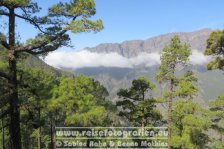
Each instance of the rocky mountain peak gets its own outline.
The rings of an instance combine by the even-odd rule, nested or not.
[[[140,53],[144,52],[148,53],[157,52],[161,52],[164,47],[169,44],[171,38],[175,35],[179,35],[182,41],[190,44],[192,49],[196,50],[203,51],[205,50],[206,42],[207,38],[208,38],[212,31],[211,29],[203,29],[192,32],[177,32],[165,34],[157,36],[144,40],[137,40],[125,41],[121,43],[104,43],[92,48],[86,48],[84,49],[92,52],[103,53],[110,53],[115,52],[123,56],[128,58],[137,56]]]

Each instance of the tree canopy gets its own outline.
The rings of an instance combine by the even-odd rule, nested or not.
[[[168,83],[169,85],[168,90],[164,92],[161,98],[166,100],[167,104],[167,112],[168,132],[169,133],[168,140],[168,148],[170,149],[171,147],[172,128],[173,122],[172,116],[173,106],[173,100],[176,99],[176,93],[177,87],[180,82],[180,80],[176,74],[176,72],[179,67],[183,67],[187,65],[189,61],[189,57],[191,53],[189,44],[183,43],[182,43],[179,37],[180,36],[174,36],[171,40],[169,45],[164,48],[162,53],[160,57],[161,63],[159,67],[160,71],[157,75],[156,73],[156,79],[161,83]],[[192,85],[190,83],[186,81],[181,83],[183,84],[181,85],[187,85],[185,84]],[[183,89],[181,92],[184,92],[184,87]]]
[[[47,14],[43,16],[40,12],[42,11],[37,2],[30,0],[0,0],[0,16],[6,17],[8,28],[7,35],[3,35],[3,32],[0,33],[0,44],[6,53],[8,65],[7,72],[0,67],[0,77],[8,80],[7,87],[8,85],[9,95],[8,100],[10,105],[8,114],[10,115],[9,130],[11,142],[11,149],[22,149],[21,142],[20,119],[20,110],[19,91],[18,86],[19,82],[17,72],[18,74],[18,60],[22,53],[26,53],[36,55],[45,55],[52,51],[56,50],[63,46],[69,46],[70,37],[68,33],[69,31],[73,33],[90,32],[97,32],[103,29],[102,21],[100,19],[96,20],[91,20],[91,17],[95,15],[96,12],[94,0],[72,0],[68,2],[61,2],[49,8]],[[24,42],[22,42],[15,37],[19,37],[16,33],[16,19],[20,19],[24,21],[28,24],[37,29],[38,33],[34,38],[28,39]]]
[[[212,33],[211,34],[207,40],[207,44],[205,52],[205,55],[210,55],[215,57],[215,59],[208,64],[207,67],[209,70],[213,69],[217,69],[224,70],[224,30],[217,30],[219,31],[215,31]]]
[[[117,94],[119,97],[125,99],[117,102],[116,105],[121,108],[119,115],[126,118],[135,126],[141,127],[150,126],[156,126],[160,124],[161,116],[159,112],[156,108],[156,101],[152,96],[152,91],[156,86],[145,77],[140,77],[137,79],[132,81],[132,84],[131,88],[127,89],[120,89]]]

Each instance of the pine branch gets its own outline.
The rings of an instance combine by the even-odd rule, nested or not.
[[[4,78],[9,80],[10,79],[9,75],[8,75],[0,70],[0,77]]]
[[[1,130],[9,126],[9,124],[5,124],[4,126],[0,128],[1,132],[3,131]]]
[[[5,93],[7,94],[0,95],[0,109],[4,106],[10,101],[8,101],[9,95],[10,94]]]
[[[67,29],[65,29],[63,30],[59,33],[54,36],[50,37],[49,40],[39,41],[41,42],[25,45],[27,46],[22,46],[15,48],[15,51],[18,52],[27,52],[33,54],[41,54],[49,51],[47,50],[35,52],[32,50],[40,49],[44,47],[53,42],[62,36],[67,32]]]
[[[47,32],[45,32],[45,31],[41,29],[40,25],[34,20],[31,18],[23,16],[16,14],[14,15],[17,17],[23,19],[27,21],[31,24],[35,26],[39,31],[45,34],[47,34]]]
[[[7,49],[9,49],[9,44],[5,41],[0,39],[0,44]]]
[[[7,16],[9,16],[9,13],[3,12],[5,11],[0,11],[0,15]]]
[[[0,7],[5,6],[4,2],[0,1]]]
[[[0,33],[0,44],[7,49],[9,49],[9,45],[6,40],[7,39],[3,39],[5,38],[3,37],[4,35]],[[9,16],[9,14],[3,10],[0,10],[0,17],[1,15],[8,16]]]
[[[15,3],[12,5],[11,3],[13,2],[6,2],[8,1],[5,2],[1,0],[0,3],[0,7],[4,7],[8,8],[8,9],[21,7],[20,3]]]
[[[0,31],[0,45],[1,45],[5,48],[9,50],[10,48],[10,47],[6,40],[5,35],[3,35]]]
[[[38,54],[42,54],[48,52],[54,51],[56,49],[54,48],[50,48],[38,51],[32,51],[34,50],[43,48],[52,43],[58,39],[64,36],[65,34],[69,29],[70,28],[65,28],[63,29],[58,33],[52,36],[49,36],[49,38],[42,41],[37,42],[35,43],[29,44],[25,46],[20,46],[16,48],[15,49],[16,52],[25,52],[36,55]],[[79,16],[74,16],[72,20],[74,21]],[[31,24],[33,21],[31,19],[30,21],[32,21]],[[37,22],[36,24],[38,25]],[[30,20],[26,20],[28,21]],[[34,22],[35,23],[35,20]]]
[[[0,114],[0,119],[1,119],[7,115],[7,113],[8,115],[10,110],[8,110],[10,109],[6,110]]]

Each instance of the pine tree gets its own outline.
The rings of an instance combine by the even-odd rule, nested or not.
[[[8,71],[4,71],[0,69],[0,77],[7,79],[8,83],[9,93],[9,102],[10,106],[9,113],[10,117],[9,128],[11,146],[10,149],[21,149],[20,116],[18,90],[17,67],[18,56],[22,53],[27,53],[36,55],[41,54],[45,54],[55,50],[62,46],[68,45],[70,39],[67,33],[68,31],[72,31],[74,33],[87,32],[94,31],[96,32],[102,30],[102,21],[100,20],[93,21],[89,19],[91,16],[95,15],[96,12],[94,0],[73,0],[67,3],[60,2],[60,3],[51,7],[47,15],[42,17],[38,14],[41,10],[37,3],[30,0],[0,0],[0,16],[4,16],[8,18],[8,36],[7,34],[8,39],[3,38],[0,35],[0,44],[6,49],[8,57]],[[16,18],[21,19],[25,21],[29,24],[37,29],[39,33],[37,35],[34,39],[29,39],[26,43],[16,42],[16,35],[15,31],[16,27]]]
[[[6,149],[6,145],[8,141],[7,140],[8,137],[7,134],[8,133],[6,128],[8,125],[7,115],[8,111],[8,107],[7,100],[8,94],[6,85],[7,83],[5,79],[0,78],[0,120],[1,118],[0,127],[0,131],[1,137],[0,135],[1,146],[0,148],[5,149]]]
[[[42,148],[43,144],[42,137],[42,127],[45,125],[48,112],[47,106],[48,100],[52,99],[52,90],[56,82],[55,83],[56,78],[51,74],[50,74],[38,69],[21,69],[23,70],[18,73],[20,80],[19,90],[20,108],[21,117],[22,123],[21,121],[22,136],[25,143],[22,144],[24,149],[25,148],[29,148],[33,145],[34,146],[37,141],[38,147],[38,149]],[[30,141],[32,137],[31,137],[34,132],[36,132],[35,139],[36,140]]]
[[[6,149],[7,148],[8,140],[8,130],[6,129],[8,126],[8,115],[7,115],[9,111],[8,99],[9,93],[8,94],[7,80],[5,78],[1,78],[0,76],[0,113],[1,125],[0,123],[1,131],[1,135],[0,137],[1,141],[2,149]],[[0,45],[0,67],[2,70],[6,72],[7,70],[7,61],[6,63],[7,57],[7,53],[5,49]],[[5,36],[0,35],[3,38],[5,38]]]
[[[215,142],[218,142],[215,144],[217,144],[216,148],[224,148],[224,95],[220,96],[218,96],[216,100],[209,103],[211,112],[212,120],[213,124],[212,122],[212,128],[218,132],[220,136],[219,139],[220,140]]]
[[[217,69],[224,70],[224,30],[218,30],[220,31],[216,31],[211,34],[207,40],[207,46],[205,51],[205,55],[211,55],[216,57],[215,60],[211,61],[207,66],[207,67],[209,70],[213,69]]]
[[[71,78],[65,78],[63,77],[59,78],[59,82],[57,86],[55,86],[52,99],[48,104],[50,109],[54,112],[55,121],[57,121],[55,125],[66,126],[99,126],[103,125],[105,117],[106,119],[105,98],[109,95],[106,89],[96,81],[93,80],[93,79],[83,75],[82,75]]]
[[[177,100],[174,104],[174,106],[172,114],[173,119],[172,134],[172,147],[177,148],[186,148],[190,149],[199,148],[205,148],[207,143],[208,143],[209,139],[208,135],[204,132],[210,127],[211,123],[210,119],[208,115],[208,111],[194,101],[195,98],[196,100],[198,90],[194,83],[196,83],[197,79],[192,71],[187,71],[184,76],[184,77],[179,80],[179,83],[177,89],[175,93],[180,99]]]
[[[164,97],[162,98],[165,98],[167,102],[168,112],[167,110],[168,134],[169,132],[168,141],[168,148],[170,149],[171,147],[172,126],[173,120],[172,121],[173,100],[175,97],[175,89],[178,83],[178,78],[175,73],[178,67],[183,66],[185,66],[187,63],[191,52],[189,49],[190,46],[185,43],[186,44],[182,44],[180,39],[178,36],[174,36],[171,40],[170,44],[164,48],[162,54],[160,58],[161,59],[161,63],[160,68],[159,66],[160,71],[156,76],[157,80],[161,83],[169,83],[169,87],[168,91],[164,93]]]
[[[123,100],[117,102],[116,105],[121,108],[119,115],[123,117],[124,117],[135,126],[139,127],[142,126],[142,127],[149,126],[156,126],[161,119],[161,116],[158,110],[156,110],[156,101],[152,96],[152,91],[155,87],[155,85],[146,78],[144,77],[140,77],[137,79],[132,81],[132,85],[130,89],[120,89],[118,93],[116,94],[121,98],[123,98]]]
[[[204,53],[206,55],[214,56],[215,58],[214,60],[209,63],[208,62],[207,69],[210,70],[215,69],[224,70],[224,30],[219,30],[212,33],[211,34],[207,40],[207,44],[206,49]],[[224,108],[223,107],[224,96],[222,95],[215,100],[216,101],[210,102],[210,109],[212,112],[212,122],[213,120],[212,128],[218,132],[219,134],[220,132],[220,141],[217,141],[217,146],[214,147],[218,148],[223,148],[224,146],[222,137],[223,137],[224,128],[222,126],[224,125],[223,114],[224,116],[223,112]]]
[[[215,31],[212,33],[211,34],[207,40],[207,45],[204,54],[207,55],[215,57],[215,59],[209,63],[208,62],[207,68],[208,70],[217,69],[224,70],[224,30],[217,30],[219,31]],[[212,123],[213,121],[212,128],[215,130],[219,133],[220,133],[220,141],[215,141],[215,148],[224,148],[223,139],[222,140],[224,129],[222,126],[224,125],[223,114],[223,109],[224,111],[223,104],[223,96],[219,96],[215,101],[211,102],[210,103],[210,109],[212,112]]]

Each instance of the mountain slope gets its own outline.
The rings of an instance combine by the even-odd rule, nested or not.
[[[180,37],[182,41],[190,44],[192,49],[196,49],[199,51],[203,51],[205,48],[207,38],[208,38],[212,31],[211,29],[203,29],[198,31],[187,33],[184,32],[172,33],[162,35],[147,39],[148,40],[140,40],[126,41],[119,44],[117,43],[104,43],[92,48],[86,48],[84,49],[92,52],[103,53],[108,53],[115,52],[125,57],[134,57],[143,52],[149,53],[156,52],[161,52],[164,47],[168,44],[169,44],[171,38],[175,35],[181,36]]]
[[[60,76],[64,74],[68,74],[68,73],[61,70],[48,65],[49,64],[47,64],[39,58],[35,56],[31,55],[29,55],[22,63],[24,67],[29,68],[37,68],[47,72],[53,74],[57,76]]]
[[[85,49],[92,52],[103,53],[108,53],[115,52],[127,58],[134,57],[138,55],[143,52],[151,53],[154,52],[161,52],[163,48],[168,44],[171,37],[175,35],[179,35],[184,43],[185,42],[190,44],[192,49],[196,49],[202,52],[205,48],[207,39],[212,30],[208,29],[204,29],[199,31],[188,33],[172,33],[159,36],[151,38],[146,40],[126,41],[120,44],[102,44],[98,46],[91,48],[87,48]],[[101,67],[86,67],[74,70],[70,68],[62,68],[62,70],[69,71],[75,74],[84,74],[94,78],[99,81],[107,88],[110,93],[110,98],[115,101],[117,98],[116,94],[119,88],[126,88],[130,86],[132,80],[140,76],[147,76],[151,80],[156,83],[154,76],[158,71],[158,66],[147,67],[145,66],[138,66],[134,68]],[[223,72],[219,71],[207,71],[204,66],[193,66],[193,70],[197,75],[199,79],[198,83],[199,89],[199,95],[200,101],[205,102],[213,99],[220,94],[224,92],[223,84],[224,82],[224,77]],[[24,66],[28,68],[38,68],[58,76],[64,75],[71,76],[72,74],[60,70],[50,66],[45,63],[37,57],[30,55],[23,63]],[[157,91],[153,94],[160,95],[162,91],[161,85],[157,83]]]
[[[198,31],[187,33],[182,32],[176,33],[171,33],[151,38],[146,40],[142,40],[126,41],[119,44],[114,42],[114,44],[110,43],[101,44],[95,47],[91,48],[85,48],[85,50],[98,53],[117,53],[125,57],[130,58],[135,57],[143,52],[151,53],[155,52],[159,53],[169,43],[171,38],[175,35],[179,35],[182,41],[190,44],[192,50],[197,50],[202,53],[206,47],[206,41],[212,31],[211,29],[203,29]],[[105,67],[87,67],[74,70],[70,69],[73,73],[78,74],[83,74],[88,75],[96,79],[106,86],[110,93],[112,99],[115,100],[117,99],[116,94],[119,88],[126,88],[130,86],[132,80],[140,76],[147,76],[148,78],[156,83],[154,76],[158,71],[158,66],[148,67],[142,66],[138,66],[133,68],[127,68]],[[219,71],[207,71],[205,65],[196,65],[191,67],[194,72],[196,73],[199,80],[197,84],[199,89],[198,101],[202,102],[206,102],[213,99],[217,96],[224,92],[223,84],[224,82],[224,77],[223,72]],[[159,95],[163,89],[157,83],[158,89],[155,94]],[[69,68],[65,69],[69,71]]]

